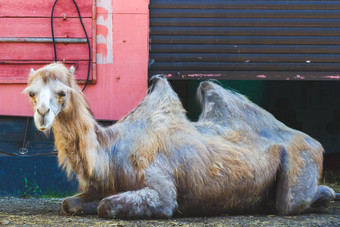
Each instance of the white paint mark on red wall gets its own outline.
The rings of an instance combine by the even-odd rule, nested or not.
[[[97,37],[96,35],[97,43],[97,64],[108,64],[113,63],[113,38],[112,29],[113,23],[112,16],[113,10],[112,3],[111,1],[103,0],[97,0]]]

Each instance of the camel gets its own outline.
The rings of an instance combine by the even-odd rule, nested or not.
[[[269,146],[266,153],[243,145],[215,132],[203,123],[194,124],[187,119],[185,111],[177,95],[163,76],[155,76],[148,94],[136,108],[112,126],[102,127],[96,122],[83,94],[74,79],[74,68],[67,69],[62,63],[53,63],[30,73],[27,88],[23,91],[29,95],[33,106],[35,126],[44,133],[52,128],[55,138],[55,144],[58,150],[58,161],[68,174],[75,173],[79,183],[79,193],[64,199],[61,205],[61,211],[68,215],[95,214],[103,218],[171,218],[174,214],[191,215],[204,215],[239,212],[257,209],[273,199],[270,196],[273,190],[284,193],[284,189],[276,189],[276,176],[279,172],[286,152],[283,146],[275,144]],[[280,214],[293,214],[294,212],[287,211]]]
[[[275,209],[280,215],[301,213],[311,207],[325,206],[336,197],[334,190],[324,185],[318,185],[322,173],[323,147],[319,142],[302,132],[289,128],[265,110],[253,103],[244,96],[232,90],[225,89],[213,81],[205,81],[200,83],[196,97],[202,108],[202,112],[197,123],[197,127],[201,129],[209,129],[208,133],[222,136],[226,139],[249,149],[255,149],[263,155],[267,154],[273,146],[278,146],[282,148],[280,169],[278,171],[277,188],[275,204]]]

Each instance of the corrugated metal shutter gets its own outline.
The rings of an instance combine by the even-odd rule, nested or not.
[[[305,0],[301,1],[291,0],[284,1],[255,0],[251,1],[235,0],[150,0],[150,61],[149,74],[163,73],[172,74],[172,78],[179,79],[215,78],[222,79],[340,79],[340,1],[313,1]]]
[[[22,0],[0,0],[0,83],[26,83],[28,74],[31,68],[37,69],[49,63],[54,62],[54,55],[51,34],[51,29],[50,20],[52,8],[55,0],[36,0],[32,1]],[[79,82],[84,82],[87,76],[88,60],[88,49],[84,32],[79,20],[76,8],[72,0],[59,0],[55,7],[54,16],[54,31],[57,44],[58,61],[62,61],[68,66],[72,65],[76,66],[77,70],[76,75]],[[83,1],[77,1],[86,30],[90,40],[92,51],[92,69],[90,79],[95,82],[95,52],[96,48],[95,41],[95,0],[85,0]]]

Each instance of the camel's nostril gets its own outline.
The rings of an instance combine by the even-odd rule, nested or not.
[[[38,108],[37,110],[38,114],[42,116],[43,117],[49,113],[50,112],[50,108],[47,109],[43,108]]]

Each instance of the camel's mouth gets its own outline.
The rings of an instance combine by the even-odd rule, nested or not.
[[[37,129],[40,131],[45,132],[47,131],[52,127],[48,126],[45,125],[41,126],[36,125]]]
[[[53,120],[54,122],[54,118],[53,114],[50,113],[43,117],[41,115],[37,114],[35,114],[34,118],[34,122],[37,129],[44,132],[49,130],[52,126]]]
[[[45,131],[49,128],[43,127],[39,127],[38,129],[41,131]]]

